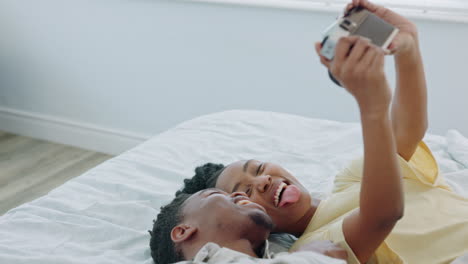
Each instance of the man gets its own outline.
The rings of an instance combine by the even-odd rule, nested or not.
[[[275,263],[334,264],[344,264],[347,257],[345,252],[330,242],[317,242],[306,245],[293,254],[281,253],[272,258],[266,240],[273,228],[273,223],[263,207],[258,204],[251,202],[245,193],[238,192],[230,194],[214,188],[200,191],[192,195],[186,194],[180,194],[169,204],[162,208],[154,224],[150,244],[152,257],[156,264],[163,264],[186,260],[193,261],[181,263],[260,263],[271,264]],[[332,258],[318,253],[323,253],[337,258]]]

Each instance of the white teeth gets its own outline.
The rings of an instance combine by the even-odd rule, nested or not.
[[[253,203],[251,201],[247,200],[241,200],[236,203],[238,205],[243,205]]]
[[[283,182],[283,183],[280,184],[276,191],[274,198],[274,202],[276,207],[278,207],[279,201],[279,196],[281,192],[287,185],[287,184]]]

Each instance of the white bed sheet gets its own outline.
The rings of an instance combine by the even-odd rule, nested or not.
[[[362,153],[362,142],[359,124],[312,119],[292,115],[268,112],[235,110],[203,116],[186,122],[155,137],[135,148],[110,160],[61,186],[43,197],[11,210],[0,218],[0,263],[152,263],[148,246],[149,238],[147,230],[152,228],[152,222],[160,207],[170,201],[177,189],[181,187],[182,180],[193,175],[194,168],[207,162],[228,163],[241,159],[253,158],[276,162],[284,166],[300,179],[314,193],[325,195],[330,191],[334,175],[352,159]],[[428,135],[425,140],[432,149],[442,171],[456,191],[468,197],[468,139],[452,129],[444,136]]]

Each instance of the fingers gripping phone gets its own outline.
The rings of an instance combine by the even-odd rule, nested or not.
[[[397,28],[383,20],[371,12],[359,6],[351,9],[326,29],[323,34],[321,53],[324,57],[330,60],[333,60],[335,53],[335,49],[339,39],[342,37],[356,35],[365,37],[371,40],[372,44],[382,47],[384,50],[388,51],[388,47],[399,31]],[[329,75],[333,82],[340,86],[342,85],[333,76],[329,71]]]

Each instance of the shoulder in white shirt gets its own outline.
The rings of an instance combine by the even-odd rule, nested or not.
[[[202,247],[193,260],[179,262],[176,264],[201,264],[205,263],[210,264],[281,264],[346,264],[345,261],[333,258],[313,252],[306,251],[290,253],[286,253],[286,252],[273,255],[269,253],[267,242],[264,258],[254,258],[248,255],[227,248],[223,248],[214,243],[208,243],[203,247]]]

